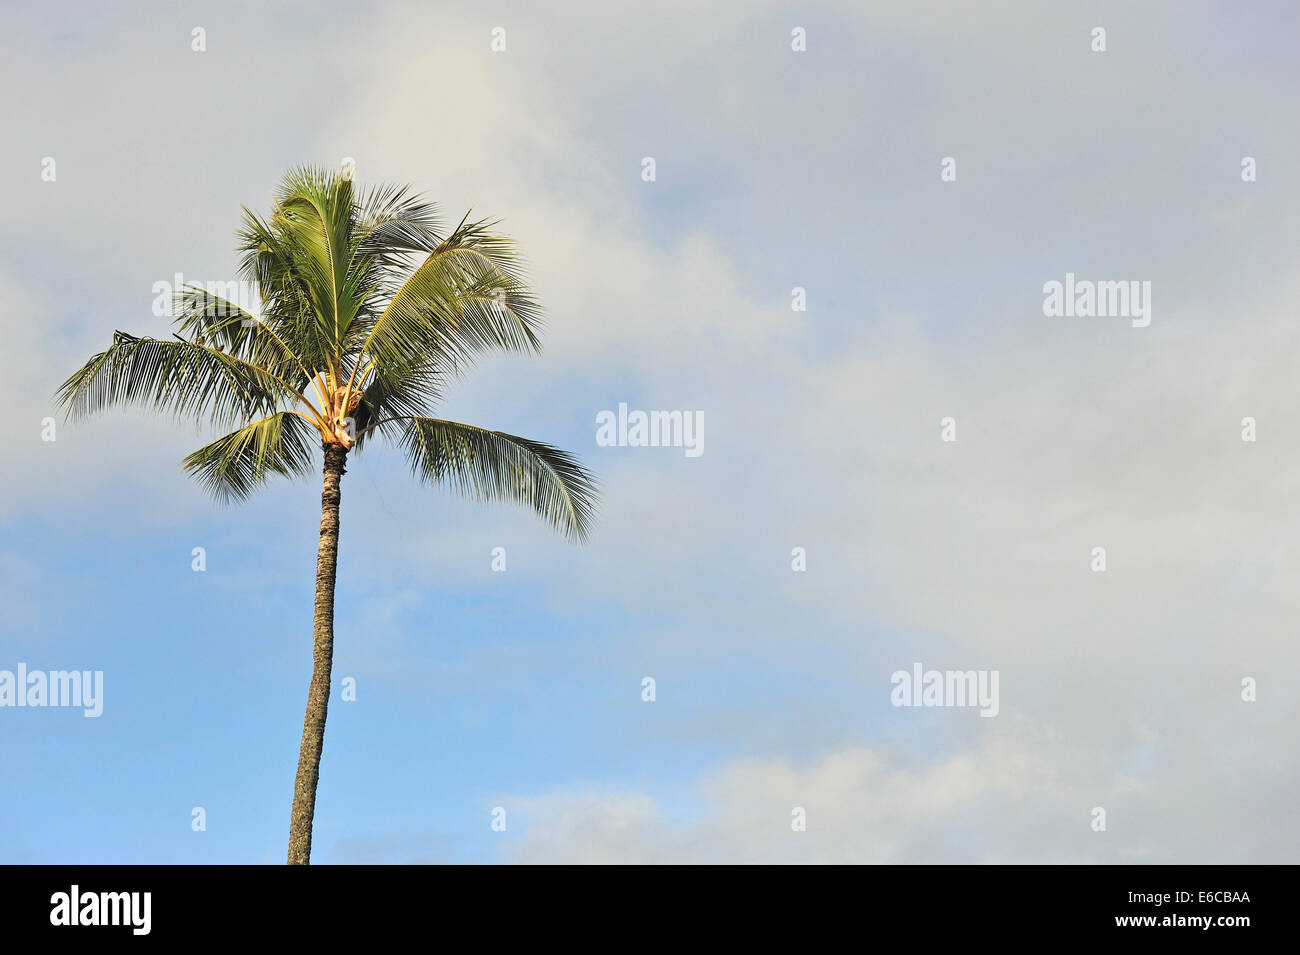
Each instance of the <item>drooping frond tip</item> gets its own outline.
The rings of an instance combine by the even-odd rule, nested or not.
[[[598,493],[597,480],[570,454],[547,444],[460,423],[428,418],[415,418],[405,423],[400,439],[414,474],[425,481],[446,484],[458,491],[483,501],[509,501],[525,505],[571,540],[586,541],[591,529]]]

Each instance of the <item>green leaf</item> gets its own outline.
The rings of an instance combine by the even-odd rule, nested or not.
[[[485,501],[509,501],[524,505],[572,540],[585,540],[590,532],[598,491],[595,479],[568,453],[549,445],[516,436],[459,423],[429,418],[413,418],[403,423],[400,441],[415,475],[429,482],[447,484],[460,493]]]
[[[300,416],[291,412],[281,412],[255,421],[201,448],[184,459],[181,466],[198,480],[209,494],[221,501],[243,500],[275,474],[290,477],[311,473],[313,463],[312,444],[318,437],[316,430]]]
[[[61,386],[55,399],[69,417],[77,418],[114,406],[133,404],[175,414],[178,418],[189,417],[221,423],[233,423],[274,408],[279,400],[293,396],[287,386],[272,374],[243,359],[181,339],[171,341],[137,337],[117,331],[109,348],[93,357]]]
[[[408,278],[369,327],[360,329],[366,336],[359,349],[373,365],[386,367],[397,373],[431,362],[444,369],[461,369],[477,353],[497,349],[509,351],[540,351],[541,310],[524,282],[517,253],[510,239],[490,232],[492,222],[462,223]]]

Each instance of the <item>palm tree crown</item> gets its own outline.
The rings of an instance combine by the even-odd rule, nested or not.
[[[595,481],[572,456],[545,443],[429,416],[448,384],[478,353],[491,349],[538,351],[540,311],[525,282],[515,244],[489,222],[464,220],[447,234],[440,226],[436,207],[405,187],[388,185],[358,191],[348,175],[305,166],[286,175],[265,218],[244,208],[238,248],[240,277],[258,291],[260,315],[198,286],[176,292],[174,339],[141,338],[120,331],[58,390],[58,401],[71,418],[120,404],[135,404],[236,429],[187,456],[182,465],[219,499],[243,499],[274,474],[297,477],[312,470],[311,443],[318,438],[325,449],[359,450],[378,434],[401,446],[416,475],[486,500],[508,500],[526,505],[568,537],[581,541],[589,532],[595,500]]]

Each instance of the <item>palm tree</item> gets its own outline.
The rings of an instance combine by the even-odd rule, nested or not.
[[[310,473],[313,441],[323,448],[323,485],[314,612],[313,663],[291,811],[288,863],[308,864],[331,675],[341,479],[350,453],[358,453],[377,435],[400,446],[417,477],[489,501],[506,500],[526,505],[571,540],[586,539],[596,502],[596,481],[572,456],[555,447],[509,434],[428,416],[449,382],[485,349],[539,351],[540,310],[525,283],[514,242],[492,230],[496,222],[463,220],[447,234],[440,226],[436,207],[405,187],[385,186],[357,192],[349,175],[304,166],[285,175],[266,219],[244,208],[238,244],[240,277],[257,291],[261,306],[252,310],[195,285],[176,292],[173,339],[141,338],[116,330],[112,343],[68,379],[56,394],[66,417],[77,418],[115,405],[140,405],[233,430],[185,458],[181,465],[220,501],[242,500],[274,474],[291,477]]]

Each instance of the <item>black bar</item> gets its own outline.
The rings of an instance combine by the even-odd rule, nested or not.
[[[53,940],[75,934],[79,942],[156,939],[336,941],[355,930],[379,939],[439,925],[438,936],[454,926],[475,930],[485,940],[533,925],[540,943],[562,924],[561,935],[611,941],[610,928],[636,933],[692,924],[761,933],[773,920],[817,932],[845,929],[860,938],[883,932],[923,930],[926,943],[944,939],[1135,938],[1147,943],[1203,937],[1225,945],[1285,932],[1292,920],[1294,869],[1280,866],[1093,867],[1065,866],[876,867],[831,873],[820,869],[757,873],[754,868],[736,868],[725,878],[699,871],[613,873],[596,879],[587,871],[548,875],[520,867],[356,867],[12,866],[1,869],[0,920],[7,942],[37,936]],[[103,910],[106,920],[118,909],[119,925],[54,925],[52,919],[67,921],[74,884],[85,918]],[[148,933],[143,933],[143,895],[135,896],[130,909],[121,895],[103,900],[102,892],[149,893]]]

